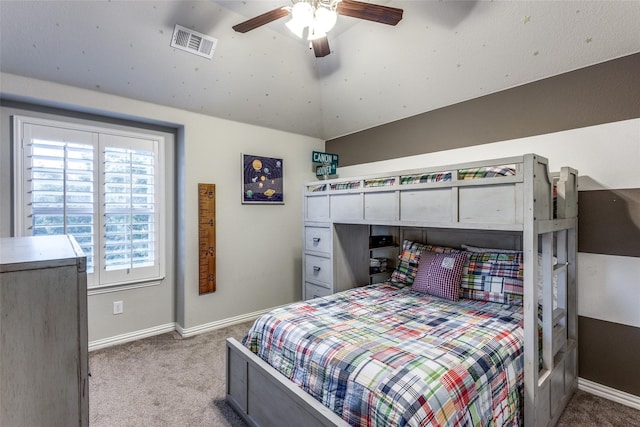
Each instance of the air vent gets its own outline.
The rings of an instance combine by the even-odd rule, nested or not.
[[[217,39],[212,37],[178,25],[175,25],[171,43],[171,46],[181,50],[211,59],[217,44]]]

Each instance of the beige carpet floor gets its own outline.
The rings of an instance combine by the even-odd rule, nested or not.
[[[168,426],[172,427],[203,426],[218,426],[245,427],[244,423],[225,402],[225,338],[230,337],[241,338],[250,326],[250,321],[182,340],[177,333],[169,333],[92,352],[89,358],[90,373],[90,423],[91,427]],[[640,427],[640,411],[629,408],[578,390],[562,415],[558,426],[603,427]]]

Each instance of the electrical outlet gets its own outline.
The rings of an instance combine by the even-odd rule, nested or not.
[[[113,304],[113,313],[114,315],[118,314],[122,314],[124,310],[123,301],[114,301]]]

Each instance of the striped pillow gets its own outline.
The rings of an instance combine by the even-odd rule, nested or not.
[[[460,295],[462,270],[467,258],[466,254],[462,252],[455,252],[446,254],[431,252],[423,252],[421,256],[417,273],[412,286],[412,290],[425,293],[454,301],[458,301]]]

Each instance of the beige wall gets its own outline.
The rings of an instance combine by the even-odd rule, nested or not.
[[[166,194],[170,209],[175,212],[175,233],[170,233],[168,240],[173,272],[161,286],[90,296],[89,301],[89,341],[106,341],[170,327],[177,321],[179,329],[188,334],[245,318],[253,313],[298,300],[301,296],[301,183],[314,179],[310,159],[312,150],[323,150],[324,142],[318,139],[235,122],[87,90],[6,74],[0,74],[0,95],[6,99],[163,125],[176,129],[175,156],[169,160],[176,163],[175,194]],[[280,157],[284,159],[285,187],[285,204],[276,206],[242,205],[240,201],[240,153]],[[217,292],[198,296],[197,183],[215,183],[217,192]],[[3,117],[0,133],[0,235],[8,236],[10,232],[11,199],[10,132],[8,128],[9,108],[1,106]],[[111,315],[114,300],[124,300],[125,314],[116,316]]]
[[[159,284],[145,287],[127,286],[108,289],[90,290],[88,294],[88,305],[90,321],[90,340],[109,340],[115,335],[137,333],[141,330],[164,328],[172,328],[175,321],[175,275],[174,262],[169,262],[165,267],[166,279]],[[51,119],[83,124],[90,124],[101,118],[86,114],[52,108],[44,108],[31,104],[18,103],[3,100],[0,109],[0,169],[3,176],[0,186],[0,236],[12,236],[11,212],[13,208],[10,195],[13,178],[10,170],[12,138],[10,130],[13,115],[19,115]],[[175,134],[172,130],[154,126],[147,126],[144,132],[161,136],[165,140],[164,178],[166,211],[162,213],[166,218],[167,227],[165,231],[168,236],[175,236],[175,178],[174,155],[176,143]],[[99,124],[102,128],[131,129],[131,123],[121,120],[110,120]],[[113,301],[123,301],[125,305],[123,314],[116,316],[112,314]],[[175,245],[167,245],[166,250],[166,259],[171,260],[176,259]],[[137,329],[131,331],[130,326],[134,324]]]

